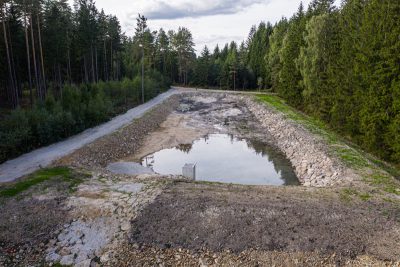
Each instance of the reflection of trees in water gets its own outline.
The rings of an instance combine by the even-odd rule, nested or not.
[[[268,161],[272,163],[276,172],[281,174],[281,176],[285,183],[285,185],[295,185],[299,184],[298,178],[295,174],[292,166],[289,160],[285,156],[282,152],[264,142],[254,139],[252,140],[245,140],[248,146],[253,149],[259,155],[265,157]]]
[[[181,144],[177,146],[177,149],[187,154],[189,154],[193,146],[192,144]]]

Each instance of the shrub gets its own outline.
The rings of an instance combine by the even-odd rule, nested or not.
[[[0,119],[0,163],[36,148],[54,143],[88,128],[104,122],[114,115],[123,112],[129,108],[141,103],[141,77],[137,76],[132,80],[126,78],[122,81],[100,82],[96,84],[83,84],[79,86],[73,85],[65,85],[61,91],[54,92],[57,98],[50,93],[44,101],[35,105],[32,109],[27,110],[17,109]],[[147,101],[166,89],[168,85],[161,74],[155,71],[151,71],[145,79],[145,95]]]

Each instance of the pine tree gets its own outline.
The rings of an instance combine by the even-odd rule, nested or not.
[[[298,61],[298,65],[303,78],[303,83],[304,89],[303,94],[305,110],[314,115],[327,121],[330,121],[330,113],[333,105],[334,93],[330,79],[332,75],[335,75],[335,61],[338,55],[339,51],[337,40],[337,24],[336,15],[326,13],[321,15],[313,16],[307,24],[305,36],[305,45],[301,48],[301,52]]]
[[[276,92],[281,90],[280,80],[279,76],[282,68],[282,64],[280,59],[280,55],[284,37],[285,37],[289,26],[287,19],[283,17],[275,26],[273,32],[270,37],[270,45],[268,50],[265,56],[266,66],[267,72],[269,72],[271,82],[272,90]]]
[[[296,14],[291,18],[288,32],[284,38],[280,52],[280,61],[282,65],[279,77],[280,86],[278,92],[284,98],[291,104],[299,108],[303,104],[302,95],[303,88],[302,83],[302,77],[296,62],[300,54],[300,49],[304,44],[303,34],[305,30],[305,17],[302,3]]]

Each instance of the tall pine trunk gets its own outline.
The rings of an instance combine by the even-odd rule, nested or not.
[[[107,82],[108,80],[108,68],[107,53],[106,44],[106,40],[104,40],[104,78]]]
[[[41,61],[41,67],[43,83],[44,93],[48,92],[47,91],[46,86],[46,82],[44,66],[43,52],[42,45],[41,34],[40,25],[40,21],[38,13],[37,16],[37,23],[38,33],[39,45]]]
[[[71,86],[72,82],[72,78],[71,67],[70,50],[69,47],[67,53],[68,61],[68,65],[67,70],[68,68],[68,75],[69,83]]]
[[[12,40],[9,24],[7,28],[8,33],[8,37],[10,54],[11,63],[12,73],[13,77],[14,89],[12,93],[13,99],[13,106],[15,107],[19,105],[19,95],[22,95],[21,87],[17,78],[17,76],[15,66],[14,56]]]
[[[112,39],[111,41],[111,45],[110,49],[111,53],[110,54],[110,70],[111,74],[110,74],[112,81],[114,78],[114,67],[113,56],[113,52]]]
[[[15,104],[15,87],[14,83],[13,74],[11,63],[9,47],[8,46],[8,42],[6,24],[5,22],[6,18],[4,12],[3,7],[1,7],[2,16],[3,32],[3,33],[5,44],[7,59],[8,67],[9,71],[9,75],[11,90],[11,96],[13,107]],[[5,4],[4,3],[4,8],[6,8]]]
[[[97,51],[97,47],[95,44],[95,62],[96,74],[95,72],[96,76],[96,80],[97,84],[99,82],[99,78],[98,65],[98,56]]]
[[[91,64],[92,80],[94,84],[96,82],[95,73],[94,57],[93,48],[93,44],[91,44]]]
[[[30,19],[31,36],[32,50],[33,61],[35,76],[35,82],[37,93],[37,95],[41,101],[43,98],[40,86],[39,85],[39,81],[37,65],[36,58],[36,53],[34,37],[33,26],[33,19],[31,14]]]
[[[29,81],[30,99],[30,103],[31,109],[33,106],[33,94],[32,83],[31,70],[30,55],[30,51],[28,33],[28,28],[26,17],[26,12],[25,15],[24,13],[24,18],[25,28],[24,26],[25,34],[25,39],[26,47],[27,59],[28,77]],[[25,0],[24,3],[24,8],[26,9],[26,7]]]

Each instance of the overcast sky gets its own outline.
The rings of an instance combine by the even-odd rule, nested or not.
[[[166,30],[172,29],[177,30],[179,26],[184,26],[190,29],[193,35],[198,53],[206,44],[212,50],[216,44],[222,45],[233,40],[239,42],[246,39],[251,26],[259,23],[262,21],[274,23],[279,20],[282,16],[289,17],[297,10],[301,0],[204,0],[200,1],[188,0],[96,0],[96,5],[99,10],[104,9],[106,13],[116,15],[119,19],[121,23],[122,29],[128,35],[133,35],[135,26],[137,14],[140,13],[145,15],[148,19],[148,25],[153,30],[158,30],[161,26]],[[302,0],[306,7],[311,0]]]

